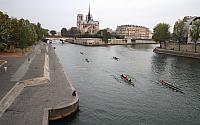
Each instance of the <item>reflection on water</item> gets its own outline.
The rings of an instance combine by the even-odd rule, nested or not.
[[[199,115],[200,117],[200,77],[197,76],[200,74],[200,60],[194,59],[156,54],[152,52],[153,48],[159,45],[148,45],[118,46],[96,47],[89,47],[70,44],[64,44],[62,47],[61,44],[52,44],[57,47],[56,52],[67,73],[68,73],[74,86],[77,90],[80,97],[80,110],[74,117],[60,121],[51,122],[50,125],[91,125],[95,124],[99,125],[106,124],[120,125],[122,124],[126,125],[135,124],[149,124],[153,125],[158,124],[168,124],[172,125],[183,124],[187,125],[190,124],[200,124]],[[186,94],[176,92],[157,83],[161,79],[163,79],[173,83],[180,87]],[[123,82],[120,78],[120,74],[129,74],[134,81],[135,87]],[[119,61],[113,60],[113,56],[119,57]],[[88,63],[84,60],[87,58],[91,61]],[[84,54],[80,54],[80,52],[84,52]]]
[[[134,45],[127,45],[128,48],[130,48],[144,51],[148,51],[148,49],[151,49],[152,51],[152,45],[145,45],[144,47],[144,44],[136,44]],[[157,44],[156,46],[158,46]]]

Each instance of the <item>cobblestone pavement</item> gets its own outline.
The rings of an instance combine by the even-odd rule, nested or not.
[[[7,70],[7,72],[5,72],[3,67],[0,68],[0,101],[4,95],[17,83],[13,81],[11,81],[12,75],[14,75],[17,70],[20,66],[26,59],[26,57],[15,57],[17,58],[11,57],[3,57],[5,58],[0,58],[7,61],[7,64],[4,65],[8,67]]]
[[[0,58],[7,61],[7,64],[3,65],[7,67],[7,71],[5,72],[3,67],[0,68],[0,101],[5,95],[18,81],[32,78],[36,77],[41,76],[43,72],[43,68],[38,68],[44,65],[44,53],[40,52],[43,51],[45,51],[45,45],[44,45],[41,43],[33,47],[33,51],[31,54],[24,57],[4,57]],[[37,62],[37,65],[34,64]],[[38,63],[39,62],[41,63]]]
[[[42,125],[43,121],[43,116],[45,107],[46,108],[54,108],[62,105],[71,103],[76,97],[72,97],[72,88],[69,83],[67,78],[65,75],[63,68],[59,62],[59,61],[52,47],[49,47],[48,55],[49,55],[50,77],[50,82],[46,84],[29,87],[26,87],[5,112],[0,119],[0,125]],[[23,79],[30,78],[33,76],[37,76],[37,72],[41,70],[43,65],[42,65],[44,61],[43,56],[36,56],[34,61],[33,59],[32,64],[31,64],[29,69]],[[42,50],[41,53],[45,53],[47,52]],[[34,68],[37,67],[36,69]],[[34,69],[35,71],[32,70]],[[36,70],[39,69],[38,71]]]

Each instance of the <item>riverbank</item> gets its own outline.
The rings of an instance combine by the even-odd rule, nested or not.
[[[158,48],[156,48],[153,50],[155,53],[164,54],[178,56],[191,58],[195,58],[200,59],[200,53],[186,52],[182,51],[170,50],[166,49],[162,49],[157,47]]]
[[[48,121],[63,118],[77,111],[79,107],[79,99],[78,95],[72,96],[73,91],[75,90],[72,85],[70,81],[58,59],[53,48],[47,44],[41,43],[34,53],[34,57],[27,68],[26,66],[22,69],[28,69],[22,79],[20,79],[24,81],[18,81],[12,89],[1,99],[0,104],[0,124],[4,125],[14,125],[12,124],[19,125],[48,125]],[[39,73],[38,70],[42,71],[42,74]],[[35,74],[40,74],[35,77]],[[36,70],[33,69],[37,66]],[[20,76],[20,72],[17,76]]]
[[[136,45],[131,43],[127,44],[107,44],[103,43],[99,44],[91,44],[81,43],[69,41],[67,42],[69,43],[77,45],[88,46],[95,46],[93,47],[98,46],[105,46],[118,45]]]
[[[138,41],[140,40],[132,42],[127,42],[127,40],[119,39],[121,40],[116,39],[111,42],[109,40],[108,43],[107,43],[100,41],[101,42],[87,41],[88,40],[82,41],[80,43],[80,39],[79,41],[73,40],[75,41],[71,40],[67,40],[66,42],[73,44],[87,46],[105,46],[120,45],[129,45],[144,44],[157,44],[156,42],[152,41],[148,42],[144,42],[144,40]]]

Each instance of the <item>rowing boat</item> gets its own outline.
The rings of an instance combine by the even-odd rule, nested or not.
[[[163,80],[160,80],[161,85],[165,85],[166,87],[171,88],[171,89],[176,91],[179,92],[184,93],[182,90],[173,84]]]
[[[85,61],[89,63],[89,61],[86,57]]]
[[[133,84],[132,80],[130,81],[123,76],[121,74],[121,80],[122,78],[124,82],[125,80],[125,82],[130,84],[134,86],[134,82]]]
[[[112,58],[118,61],[120,59],[118,57],[114,57]]]

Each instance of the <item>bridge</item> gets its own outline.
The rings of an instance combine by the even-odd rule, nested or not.
[[[55,42],[56,41],[69,42],[73,42],[75,38],[73,37],[47,37],[43,39],[43,42],[46,42],[47,44],[48,40],[51,41]]]
[[[44,39],[53,40],[58,40],[63,41],[70,40],[74,40],[74,37],[47,37]]]

